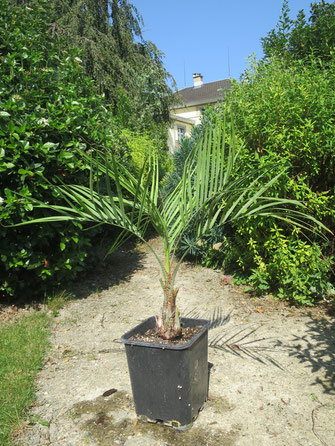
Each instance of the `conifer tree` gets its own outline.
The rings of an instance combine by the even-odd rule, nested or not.
[[[143,20],[138,10],[127,0],[50,0],[53,7],[53,24],[54,34],[60,37],[65,37],[68,47],[76,47],[82,50],[82,63],[87,74],[95,80],[99,92],[105,94],[106,98],[113,106],[114,112],[120,116],[124,125],[137,128],[144,128],[153,122],[157,124],[167,122],[169,117],[169,107],[173,100],[173,94],[167,82],[173,83],[173,79],[164,67],[162,59],[163,55],[152,42],[144,40],[142,33]]]

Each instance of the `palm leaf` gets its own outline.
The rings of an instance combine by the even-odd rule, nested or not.
[[[95,157],[82,152],[90,167],[90,183],[88,187],[80,185],[65,185],[53,186],[56,192],[63,198],[65,205],[56,205],[33,200],[34,206],[47,208],[54,212],[54,215],[26,222],[22,224],[74,220],[111,224],[123,230],[109,251],[119,246],[127,239],[127,234],[132,234],[144,241],[145,230],[150,223],[162,238],[164,249],[164,264],[149,244],[161,267],[163,278],[163,290],[172,290],[180,262],[171,274],[171,269],[176,247],[189,224],[196,219],[198,239],[217,224],[223,224],[246,217],[266,216],[277,218],[306,230],[314,230],[316,226],[323,229],[327,229],[310,215],[304,205],[298,201],[281,198],[266,197],[266,194],[285,171],[272,176],[270,180],[266,181],[269,171],[259,172],[252,171],[246,176],[237,175],[235,167],[242,144],[237,142],[232,124],[216,120],[208,125],[186,160],[181,180],[174,190],[161,203],[159,199],[159,171],[158,156],[152,153],[145,161],[137,178],[111,153],[96,152]],[[100,178],[105,180],[105,193],[100,192]]]

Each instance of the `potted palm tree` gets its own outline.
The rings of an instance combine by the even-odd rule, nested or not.
[[[207,399],[208,381],[207,341],[208,321],[181,318],[176,302],[178,289],[175,285],[178,270],[183,259],[176,259],[176,249],[187,226],[196,219],[196,236],[198,240],[215,225],[221,225],[238,219],[263,215],[282,219],[299,226],[310,227],[317,221],[307,215],[304,205],[299,202],[281,198],[265,197],[266,192],[279,178],[282,172],[265,181],[269,172],[258,173],[252,172],[246,176],[237,176],[234,171],[241,145],[235,136],[230,123],[218,119],[206,126],[186,161],[182,177],[178,185],[164,200],[160,200],[158,157],[154,154],[149,154],[139,175],[135,176],[110,153],[83,154],[90,162],[90,183],[88,187],[77,185],[65,185],[53,186],[64,200],[64,205],[54,205],[34,201],[34,206],[48,208],[55,212],[52,216],[23,223],[76,220],[83,222],[104,223],[116,226],[123,230],[111,248],[110,252],[122,244],[132,234],[146,243],[144,235],[149,223],[162,238],[164,259],[148,244],[156,258],[161,270],[161,283],[163,294],[162,314],[150,318],[121,337],[126,349],[137,416],[154,421],[160,420],[179,427],[190,425]],[[99,186],[104,177],[104,190]]]

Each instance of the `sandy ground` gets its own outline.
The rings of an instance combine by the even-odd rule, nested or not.
[[[324,313],[293,308],[269,298],[250,298],[237,287],[222,284],[222,273],[185,263],[181,267],[178,283],[179,289],[179,305],[182,315],[211,319],[213,327],[209,332],[209,361],[211,365],[209,398],[190,431],[181,433],[165,426],[139,423],[134,410],[125,352],[120,340],[121,335],[141,321],[159,312],[161,304],[160,274],[155,259],[147,247],[143,246],[133,252],[124,250],[115,254],[92,275],[84,278],[77,293],[80,298],[69,303],[55,319],[49,356],[39,375],[37,386],[37,401],[31,409],[30,420],[16,440],[22,445],[76,445],[175,446],[180,445],[215,446],[335,446],[335,320]],[[102,393],[110,389],[117,389],[112,395],[103,398]],[[150,243],[159,247],[159,239],[153,239]]]

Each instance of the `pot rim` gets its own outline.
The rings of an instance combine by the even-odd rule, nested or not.
[[[146,342],[142,341],[130,340],[129,338],[135,334],[140,333],[144,333],[150,328],[154,327],[155,323],[155,318],[156,317],[152,316],[143,321],[139,324],[127,332],[121,337],[121,341],[126,345],[135,346],[155,348],[170,350],[182,350],[190,348],[204,333],[208,331],[210,323],[209,321],[204,319],[188,318],[181,318],[182,324],[189,326],[191,321],[192,326],[198,325],[202,325],[201,330],[186,343],[182,344],[170,344],[166,343]]]

